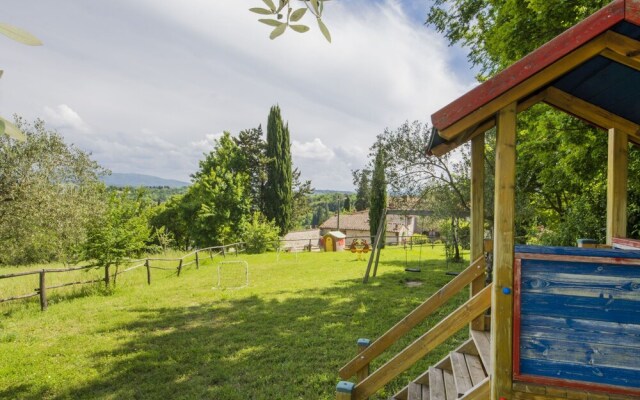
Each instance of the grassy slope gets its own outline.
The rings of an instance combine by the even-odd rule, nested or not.
[[[392,248],[383,252],[378,276],[368,286],[360,283],[366,264],[348,253],[281,254],[277,262],[275,254],[239,257],[250,264],[250,287],[237,290],[212,290],[218,258],[197,270],[189,267],[179,278],[166,271],[153,270],[153,284],[147,287],[145,272],[140,270],[120,276],[115,293],[67,292],[69,297],[55,303],[45,312],[39,312],[37,301],[0,305],[0,398],[54,398],[245,399],[333,399],[338,369],[355,354],[355,340],[360,337],[376,338],[452,277],[444,274],[445,268],[440,249],[424,250],[422,257],[422,273],[404,273],[405,251]],[[378,396],[385,398],[465,338],[462,332]],[[423,332],[463,300],[466,292],[420,327]],[[408,289],[403,283],[407,278],[424,280],[425,285]],[[409,255],[409,266],[416,266],[420,250],[415,249]],[[396,351],[419,335],[418,330],[392,349]],[[393,354],[386,354],[373,365],[378,366]]]

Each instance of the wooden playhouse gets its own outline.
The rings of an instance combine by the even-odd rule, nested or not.
[[[430,156],[441,156],[466,142],[471,141],[471,253],[472,265],[372,343],[364,338],[358,341],[359,353],[340,370],[341,381],[336,390],[337,399],[367,399],[456,332],[469,327],[469,340],[441,361],[410,381],[393,399],[411,400],[442,399],[640,399],[640,251],[599,248],[568,248],[515,245],[514,231],[516,154],[515,150],[517,115],[537,103],[544,102],[608,132],[607,222],[607,244],[625,243],[627,218],[628,145],[640,145],[640,0],[616,0],[599,11],[437,112],[432,117],[434,132],[429,150]],[[470,299],[375,371],[369,371],[370,362],[465,286],[470,286]],[[496,143],[494,234],[492,248],[483,247],[484,133],[495,126],[497,134]],[[485,284],[486,250],[491,252],[493,283]]]

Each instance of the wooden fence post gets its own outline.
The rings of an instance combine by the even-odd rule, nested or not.
[[[108,288],[110,283],[109,265],[108,262],[105,266],[105,277],[104,279],[105,283],[105,287]]]
[[[225,259],[226,257],[226,249],[223,243],[222,250],[222,254]]]
[[[43,311],[47,309],[46,285],[45,278],[45,270],[43,269],[39,274],[39,290],[40,300],[41,310]]]
[[[199,269],[199,257],[198,252],[196,249],[195,256],[196,269]]]
[[[183,263],[183,259],[180,259],[179,265],[178,267],[177,276],[179,277],[180,275]]]
[[[238,245],[236,245],[234,246],[235,252],[235,256],[238,257]]]
[[[145,264],[146,269],[147,273],[147,280],[149,286],[151,283],[151,279],[150,264],[149,259],[146,259]]]
[[[364,365],[356,374],[356,381],[357,383],[361,382],[369,376],[370,371],[369,364]],[[361,338],[357,340],[358,352],[359,353],[363,352],[371,343],[370,339]]]

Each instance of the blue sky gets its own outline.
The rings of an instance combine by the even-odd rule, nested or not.
[[[290,127],[294,162],[318,189],[352,189],[350,170],[362,167],[376,135],[409,119],[427,121],[432,113],[476,85],[462,49],[448,47],[442,36],[423,25],[427,10],[426,2],[383,0],[332,1],[326,5],[324,20],[333,34],[333,44],[326,43],[311,20],[312,31],[302,35],[291,31],[274,41],[268,40],[269,28],[257,22],[258,17],[246,9],[260,5],[260,0],[184,0],[180,2],[159,2],[155,0],[112,0],[106,3],[77,0],[38,1],[26,0],[4,4],[2,20],[24,28],[41,38],[45,45],[34,49],[0,38],[0,50],[7,55],[0,66],[5,72],[0,82],[0,109],[5,117],[15,112],[29,119],[41,118],[75,144],[91,153],[98,162],[115,172],[143,173],[187,181],[203,152],[209,151],[224,130],[236,135],[239,130],[265,124],[270,106],[278,103]]]

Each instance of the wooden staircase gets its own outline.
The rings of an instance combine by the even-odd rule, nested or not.
[[[489,395],[489,381],[488,372],[490,368],[490,337],[489,332],[472,330],[471,334],[472,338],[453,351],[448,356],[419,376],[391,398],[391,400],[427,400],[484,399]]]
[[[454,334],[480,318],[484,318],[484,313],[491,305],[491,284],[478,291],[466,302],[375,371],[369,375],[369,363],[381,354],[401,337],[421,322],[461,290],[484,277],[485,269],[484,257],[479,257],[471,265],[371,344],[366,338],[359,340],[366,342],[366,346],[360,345],[358,355],[340,369],[339,374],[342,379],[357,377],[357,382],[341,381],[336,388],[336,400],[366,400],[385,385],[405,371]],[[471,338],[441,361],[416,378],[390,399],[397,400],[419,400],[484,399],[489,396],[490,386],[490,337],[488,332],[480,330],[471,330]]]

